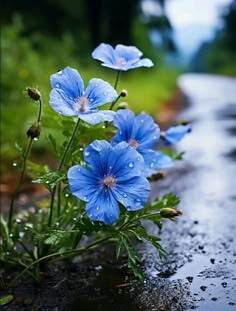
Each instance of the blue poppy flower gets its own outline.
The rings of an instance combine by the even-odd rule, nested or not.
[[[83,81],[78,71],[67,66],[66,68],[52,75],[50,80],[51,82],[52,90],[50,94],[50,104],[55,111],[66,116],[77,116],[81,119],[90,124],[97,124],[103,121],[112,121],[114,117],[115,113],[107,110],[98,110],[97,108],[100,106],[113,101],[118,97],[117,93],[111,85],[103,80],[94,78],[89,81],[88,86],[85,90]]]
[[[136,68],[141,67],[152,67],[154,64],[150,59],[146,58],[140,59],[143,54],[139,49],[134,46],[126,46],[118,43],[114,49],[110,44],[101,43],[92,53],[92,57],[103,62],[102,65],[116,70],[125,71]]]
[[[144,162],[142,157],[138,152],[125,142],[122,142],[114,146],[103,140],[96,140],[87,146],[84,152],[84,158],[87,164],[86,168],[79,165],[72,166],[68,172],[69,185],[71,193],[81,200],[86,202],[86,212],[89,218],[94,221],[101,221],[107,224],[111,224],[118,220],[119,216],[119,202],[129,211],[134,211],[143,208],[147,201],[150,190],[150,185],[146,178],[141,176]]]
[[[179,125],[173,126],[168,129],[164,132],[163,132],[161,136],[164,141],[167,145],[175,143],[181,140],[185,135],[191,131],[191,128],[189,124],[185,125]]]
[[[113,121],[114,126],[118,128],[117,134],[112,138],[112,144],[115,144],[124,141],[133,147],[143,156],[144,160],[145,168],[143,172],[144,176],[149,176],[159,169],[167,168],[173,165],[172,159],[168,156],[158,151],[153,150],[159,140],[160,136],[160,129],[158,125],[154,122],[153,118],[143,113],[136,116],[133,112],[127,109],[117,111],[116,115]]]

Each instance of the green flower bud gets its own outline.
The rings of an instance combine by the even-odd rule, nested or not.
[[[128,94],[127,90],[123,89],[120,93],[120,97],[126,97]]]
[[[117,105],[117,110],[122,109],[127,109],[128,107],[128,103],[124,102],[122,102]]]
[[[25,91],[26,95],[32,99],[32,100],[37,101],[41,98],[41,94],[37,88],[35,87],[26,87]]]
[[[175,217],[183,215],[182,214],[182,212],[174,208],[162,208],[160,211],[160,215],[164,218],[171,218]]]
[[[40,136],[41,128],[41,123],[39,122],[35,122],[27,131],[26,133],[28,137],[31,137],[31,139],[38,140],[39,136]]]

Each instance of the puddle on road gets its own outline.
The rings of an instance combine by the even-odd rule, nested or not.
[[[190,284],[190,289],[195,301],[197,310],[202,311],[229,311],[235,310],[236,304],[236,277],[235,273],[236,255],[231,257],[224,257],[224,254],[218,254],[211,257],[202,254],[198,254],[193,257],[193,261],[186,264],[181,268],[169,279],[173,280],[184,279]]]

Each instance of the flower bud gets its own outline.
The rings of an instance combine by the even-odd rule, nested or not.
[[[127,109],[128,107],[128,103],[126,102],[122,102],[117,105],[117,110],[122,109]]]
[[[26,87],[25,91],[26,95],[32,99],[32,100],[37,101],[41,98],[41,94],[37,88],[35,87]]]
[[[171,218],[175,217],[183,215],[182,214],[182,212],[174,208],[162,208],[160,211],[160,215],[164,218]]]
[[[36,140],[39,138],[41,130],[41,126],[40,122],[35,122],[27,131],[26,133],[28,137],[32,137],[30,138]]]
[[[128,94],[127,90],[123,89],[120,93],[120,97],[126,97]]]

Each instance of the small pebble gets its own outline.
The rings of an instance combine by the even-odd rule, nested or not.
[[[215,263],[215,259],[213,258],[211,258],[210,261],[213,265]]]
[[[226,288],[227,286],[227,282],[223,282],[221,283],[222,287]]]
[[[212,297],[211,300],[213,301],[217,301],[217,298],[216,297]]]
[[[192,276],[189,276],[185,278],[187,279],[189,283],[192,283],[193,279],[193,277]]]
[[[203,291],[206,291],[207,287],[208,286],[202,286],[199,288]]]

